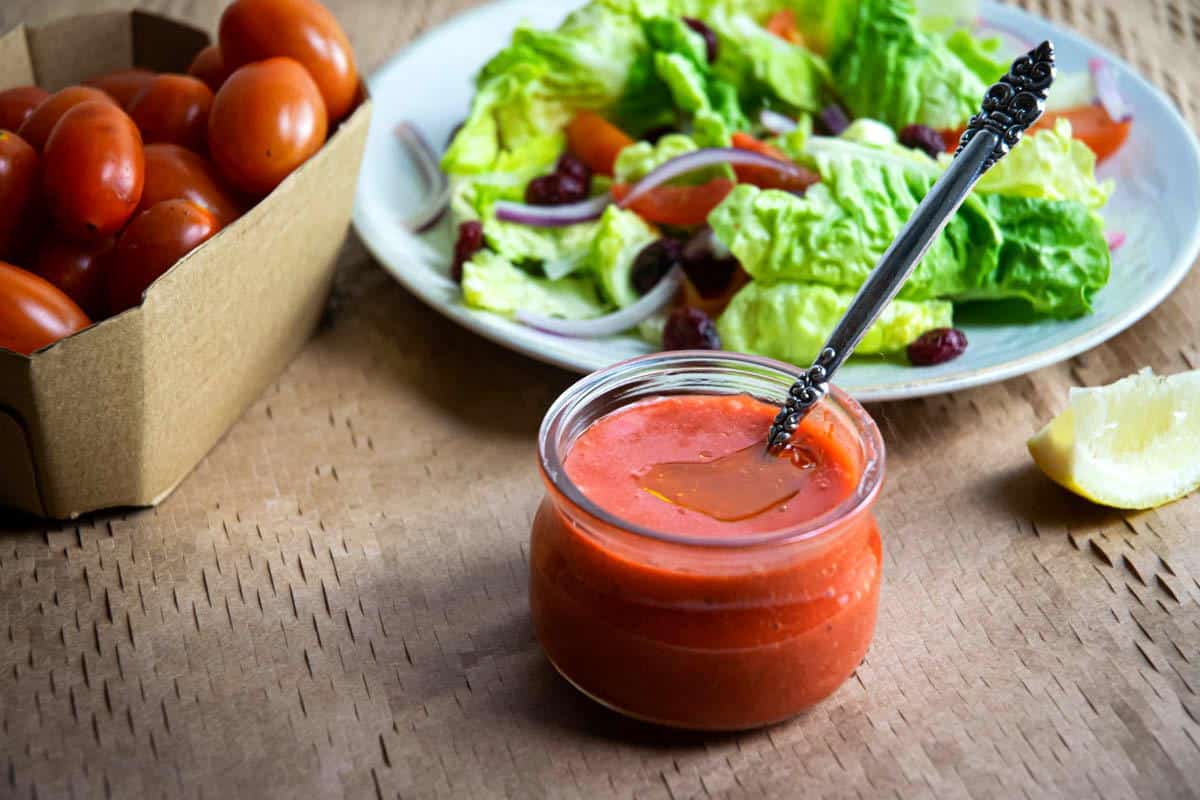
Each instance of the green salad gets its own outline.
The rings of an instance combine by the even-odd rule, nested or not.
[[[921,14],[911,0],[592,0],[551,32],[518,26],[509,45],[480,71],[471,111],[442,158],[457,240],[454,270],[466,303],[566,336],[639,335],[661,347],[720,347],[803,364],[811,361],[865,278],[951,158],[953,143],[989,85],[1006,71],[1014,54],[1000,41],[955,24],[955,16]],[[950,328],[962,303],[1002,300],[1006,319],[1074,318],[1090,313],[1094,296],[1108,281],[1112,257],[1100,211],[1113,188],[1095,178],[1096,152],[1107,155],[1129,124],[1098,109],[1086,79],[1059,81],[1073,97],[1058,97],[1036,130],[990,171],[933,245],[901,292],[859,347],[857,354],[899,355],[925,334]]]

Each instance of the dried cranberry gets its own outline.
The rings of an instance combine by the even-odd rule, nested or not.
[[[920,150],[934,158],[945,151],[944,142],[940,134],[930,127],[919,124],[911,124],[902,129],[899,135],[899,142],[907,147]]]
[[[968,343],[967,338],[962,331],[952,328],[937,328],[925,332],[908,346],[907,351],[910,362],[916,366],[930,366],[947,362],[959,356],[966,350]]]
[[[714,31],[706,24],[702,21],[698,19],[690,17],[683,17],[682,20],[690,29],[701,36],[705,42],[707,59],[709,63],[716,62],[719,52],[719,41]]]
[[[525,196],[526,203],[533,205],[550,206],[568,204],[586,199],[588,194],[586,183],[571,175],[552,173],[532,180],[527,186]]]
[[[721,341],[714,322],[705,312],[692,307],[682,306],[673,310],[666,321],[663,333],[663,349],[668,350],[708,349],[717,350],[721,348]]]
[[[660,238],[646,246],[639,252],[634,261],[631,276],[632,284],[639,294],[646,294],[655,286],[670,269],[680,264],[682,246],[678,241],[667,238]]]
[[[461,283],[463,271],[463,264],[470,260],[484,245],[483,227],[481,221],[465,221],[460,224],[454,250],[454,256],[451,268],[451,276],[454,281]]]
[[[684,270],[689,280],[703,298],[713,298],[722,295],[728,288],[738,267],[737,259],[730,258],[720,259],[713,258],[704,260],[684,260],[683,265]]]
[[[564,152],[560,157],[556,165],[555,173],[572,177],[588,185],[592,176],[592,171],[585,163],[572,153],[568,152]]]

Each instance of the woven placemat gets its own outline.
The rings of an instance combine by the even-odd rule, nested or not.
[[[1200,366],[1200,275],[1193,275],[1153,315],[1113,342],[1067,363],[992,387],[924,400],[872,406],[889,445],[889,481],[877,511],[885,539],[885,581],[877,636],[864,666],[832,698],[797,720],[762,731],[728,736],[683,735],[625,721],[583,699],[554,675],[534,641],[526,601],[528,530],[541,490],[534,466],[535,429],[546,406],[574,378],[496,347],[436,316],[395,285],[351,240],[328,324],[171,498],[155,511],[95,516],[64,526],[0,517],[0,797],[667,797],[767,795],[794,797],[1196,797],[1200,788],[1200,495],[1142,515],[1099,510],[1056,489],[1031,467],[1022,441],[1064,404],[1068,385],[1106,383],[1147,364],[1164,373]],[[1025,4],[1111,47],[1168,92],[1194,126],[1200,118],[1200,7],[1196,3],[1055,1]],[[467,3],[330,0],[368,67]],[[6,0],[0,7],[0,27],[119,3]],[[212,28],[220,6],[217,0],[158,0],[144,5]]]

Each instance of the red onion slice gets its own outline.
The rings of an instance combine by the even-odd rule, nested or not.
[[[424,207],[416,214],[405,220],[404,225],[414,232],[420,233],[429,229],[441,219],[449,205],[450,187],[448,179],[441,170],[437,154],[419,129],[407,122],[401,122],[396,129],[397,137],[415,162],[420,173],[428,199]]]
[[[653,170],[633,186],[629,192],[618,204],[622,208],[627,208],[649,192],[673,179],[698,170],[726,164],[733,165],[766,167],[803,180],[808,175],[794,164],[751,151],[734,148],[707,148],[684,154],[668,161]]]
[[[515,318],[526,325],[549,333],[572,338],[595,338],[615,335],[627,331],[665,308],[672,302],[681,283],[683,274],[681,268],[675,267],[661,278],[653,288],[633,304],[612,313],[596,318],[581,320],[569,320],[545,316],[534,312],[519,310]]]
[[[783,135],[794,131],[798,126],[796,121],[785,115],[769,109],[763,109],[760,113],[759,121],[762,126],[771,133],[777,135]]]
[[[498,201],[494,206],[496,217],[501,220],[537,227],[559,227],[586,222],[597,219],[611,202],[611,196],[604,194],[574,203],[551,206],[539,206],[507,201]]]
[[[1126,233],[1119,231],[1107,233],[1106,240],[1110,252],[1114,252],[1122,246],[1126,240]]]
[[[1112,66],[1102,59],[1093,58],[1089,60],[1089,67],[1096,89],[1097,99],[1112,119],[1118,122],[1126,122],[1133,118],[1132,111],[1119,91]]]

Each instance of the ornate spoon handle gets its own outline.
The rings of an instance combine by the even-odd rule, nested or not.
[[[857,293],[812,366],[789,390],[788,398],[770,428],[767,447],[774,448],[787,443],[806,414],[828,393],[828,382],[903,285],[933,241],[967,197],[981,175],[1018,143],[1024,131],[1038,120],[1055,73],[1053,44],[1047,41],[1014,61],[1008,73],[984,93],[981,112],[973,116],[962,136],[954,159],[919,205]]]

